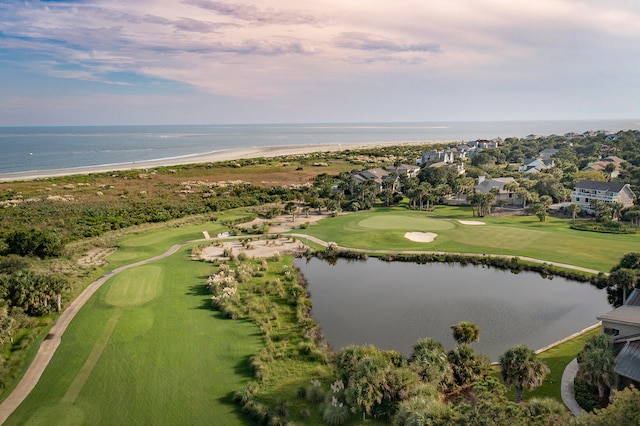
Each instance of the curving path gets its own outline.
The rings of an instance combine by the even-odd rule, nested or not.
[[[573,359],[566,367],[563,373],[561,381],[561,395],[563,402],[576,417],[585,412],[575,399],[574,388],[574,379],[578,371],[578,367],[577,359]]]
[[[174,245],[162,254],[154,257],[117,268],[94,281],[75,299],[68,306],[60,315],[57,321],[51,328],[48,336],[42,343],[35,357],[17,386],[12,392],[0,405],[0,424],[2,424],[24,400],[36,385],[61,342],[61,338],[71,321],[86,302],[105,282],[115,275],[129,269],[156,261],[167,257],[175,253],[183,246],[198,241],[205,241],[213,239],[205,236],[205,240],[196,240]],[[576,364],[576,371],[571,370],[568,365],[562,377],[562,399],[575,415],[579,415],[582,409],[576,404],[573,392],[573,379],[577,370],[577,361]],[[446,252],[420,251],[367,250],[338,246],[339,249],[361,252],[385,254],[420,254],[424,253],[431,254],[447,254]],[[545,264],[597,274],[599,271],[561,263],[524,257],[519,258],[533,263]],[[288,235],[305,239],[325,247],[330,243],[315,237],[304,234],[293,233]],[[518,256],[498,255],[489,255],[494,257],[511,258]],[[567,378],[567,384],[570,380],[570,385],[565,386],[565,374]],[[476,256],[487,256],[482,253]],[[575,412],[573,402],[577,408]]]

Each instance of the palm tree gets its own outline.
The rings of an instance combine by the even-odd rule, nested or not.
[[[409,365],[424,381],[436,384],[441,386],[450,382],[452,378],[452,372],[451,367],[448,361],[447,354],[442,344],[431,338],[425,338],[419,340],[414,344],[412,353],[409,359]]]
[[[566,207],[566,211],[571,215],[572,219],[572,224],[575,225],[575,220],[577,215],[580,211],[581,209],[579,205],[574,203],[572,203]]]
[[[448,359],[452,369],[455,383],[460,386],[470,383],[482,377],[486,376],[490,368],[490,360],[484,354],[476,354],[472,348],[468,344],[463,344],[457,346],[448,353]]]
[[[608,278],[608,283],[607,283],[609,287],[615,287],[616,290],[622,290],[622,304],[626,303],[627,293],[632,290],[636,287],[638,275],[635,269],[625,268],[617,268],[611,272]]]
[[[458,344],[468,344],[479,341],[480,329],[477,325],[471,322],[467,321],[463,321],[459,323],[450,326],[453,332],[453,336]]]
[[[510,201],[512,201],[512,194],[516,192],[519,187],[519,185],[516,181],[512,181],[506,183],[503,188],[508,194]]]
[[[616,171],[616,165],[613,163],[609,163],[605,166],[604,171],[604,173],[608,176],[608,180],[611,181],[613,173]]]
[[[423,208],[423,202],[425,197],[427,197],[427,211],[429,208],[429,194],[430,194],[432,190],[432,185],[427,182],[421,182],[419,186],[418,187],[418,191],[419,207],[422,212]]]
[[[510,388],[512,384],[515,386],[516,393],[515,402],[521,402],[524,389],[532,390],[539,386],[550,371],[548,367],[541,361],[537,357],[534,351],[529,348],[525,345],[519,345],[508,350],[500,357],[501,375],[506,387]]]
[[[583,378],[586,382],[598,388],[598,394],[601,402],[604,400],[605,394],[608,389],[615,384],[615,357],[611,348],[594,347],[588,351],[584,350],[579,363],[579,376]]]

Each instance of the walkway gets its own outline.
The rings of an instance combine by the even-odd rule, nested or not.
[[[561,396],[564,403],[575,416],[578,416],[585,411],[578,404],[575,399],[574,388],[574,379],[578,370],[578,366],[577,359],[573,359],[566,367],[563,373],[561,381]]]

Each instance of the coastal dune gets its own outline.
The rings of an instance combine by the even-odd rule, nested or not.
[[[63,169],[6,173],[0,174],[0,181],[30,180],[53,177],[99,173],[114,171],[140,169],[151,169],[157,167],[175,166],[185,164],[193,164],[217,162],[245,159],[307,154],[317,152],[333,152],[351,149],[358,149],[391,146],[414,145],[423,145],[445,143],[447,141],[424,141],[422,142],[384,142],[328,144],[310,144],[256,147],[231,149],[196,155],[164,159],[82,167]]]

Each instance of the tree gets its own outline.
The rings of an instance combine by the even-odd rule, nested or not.
[[[447,358],[447,354],[442,344],[431,338],[425,338],[419,340],[414,344],[412,353],[409,359],[409,365],[425,382],[429,382],[441,386],[448,384],[452,378],[452,370]]]
[[[469,197],[469,201],[471,205],[474,209],[474,213],[479,217],[483,217],[490,214],[490,210],[491,206],[495,200],[495,195],[489,192],[490,193],[477,192]]]
[[[581,355],[578,359],[579,369],[578,375],[583,378],[586,382],[598,388],[598,395],[601,402],[604,402],[605,394],[615,383],[615,356],[613,350],[608,346],[603,348],[601,345],[583,349]]]
[[[627,294],[636,287],[637,279],[637,271],[633,269],[627,268],[618,268],[611,272],[608,278],[607,285],[611,288],[615,288],[616,292],[622,292],[622,304],[626,303]]]
[[[640,416],[640,390],[630,387],[615,393],[612,398],[612,403],[604,409],[596,410],[593,414],[586,416],[582,416],[578,418],[578,424],[582,426],[636,426]]]
[[[473,343],[479,341],[480,329],[477,325],[471,322],[465,321],[460,322],[460,323],[450,326],[453,332],[453,336],[458,344],[468,344]]]
[[[521,402],[524,389],[533,390],[541,384],[550,370],[543,362],[539,360],[533,350],[524,345],[519,345],[509,349],[500,357],[501,375],[506,387],[510,388],[513,383],[516,391],[515,402]]]
[[[460,386],[470,383],[485,376],[488,372],[490,368],[490,361],[484,354],[476,354],[469,345],[463,344],[457,346],[448,353],[448,359],[452,369],[455,383]]]
[[[61,255],[63,246],[59,238],[55,235],[46,231],[36,229],[18,230],[9,233],[5,238],[9,253],[16,254],[22,256],[34,256],[42,258],[57,257]]]
[[[609,163],[605,166],[604,171],[604,172],[607,176],[609,181],[611,181],[613,173],[616,171],[616,165],[613,163]]]
[[[577,215],[580,211],[581,209],[579,205],[574,203],[572,203],[566,207],[566,211],[571,215],[572,220],[572,224],[576,225],[575,224],[575,220]]]
[[[285,207],[285,212],[286,212],[292,216],[292,221],[296,222],[295,221],[296,215],[298,211],[298,206],[293,202],[288,202]]]
[[[384,396],[389,390],[387,379],[387,371],[389,367],[388,363],[380,353],[373,355],[368,355],[362,358],[355,366],[354,372],[345,391],[347,401],[351,406],[363,409],[363,419],[367,413],[370,415],[374,406],[382,403]]]

